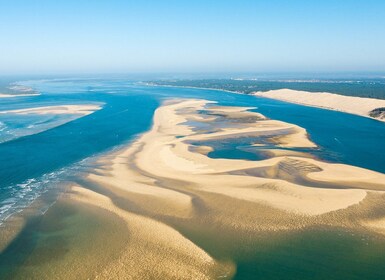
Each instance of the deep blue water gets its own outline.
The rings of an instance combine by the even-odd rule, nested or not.
[[[22,83],[41,92],[41,96],[12,98],[3,98],[0,102],[0,111],[30,107],[66,104],[103,104],[103,108],[95,113],[32,135],[17,138],[0,144],[0,220],[13,211],[13,208],[21,207],[46,188],[56,179],[60,179],[66,169],[73,168],[78,162],[106,151],[131,140],[137,135],[149,129],[154,111],[165,98],[201,98],[216,101],[221,105],[244,106],[257,107],[256,111],[270,118],[297,124],[305,128],[314,142],[319,145],[319,149],[313,152],[320,158],[333,162],[339,162],[367,168],[385,173],[385,123],[353,115],[292,104],[263,98],[212,90],[160,87],[151,87],[124,80],[80,80],[62,80],[28,81]],[[237,149],[235,143],[219,149],[215,157],[241,158],[255,160],[259,157],[242,149]],[[10,133],[18,128],[28,130],[28,126],[23,126],[15,119],[2,120],[0,115],[0,121],[7,126],[4,130]],[[27,119],[31,123],[50,122],[46,115],[40,119]]]

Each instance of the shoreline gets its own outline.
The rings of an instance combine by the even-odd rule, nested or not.
[[[165,85],[160,85],[143,82],[138,82],[146,86],[159,87],[174,88],[178,88],[195,89],[199,89],[215,91],[220,91],[237,94],[246,94],[246,93],[234,91],[227,90],[223,89],[211,88],[198,87],[190,86],[183,86]]]

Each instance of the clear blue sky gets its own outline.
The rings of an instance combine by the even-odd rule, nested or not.
[[[47,0],[0,0],[0,74],[29,73],[89,73],[150,72],[241,72],[342,71],[385,71],[385,0],[313,0],[217,0],[134,0],[65,0],[61,1]]]

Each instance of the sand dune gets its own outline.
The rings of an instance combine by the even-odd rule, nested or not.
[[[378,108],[385,108],[385,100],[348,96],[335,94],[324,92],[319,92],[315,93],[311,92],[299,91],[287,89],[283,89],[279,90],[273,90],[265,92],[254,92],[253,95],[264,97],[281,100],[283,101],[328,109],[350,113],[366,117],[370,117],[370,112]],[[379,118],[374,118],[378,120],[385,121],[382,114]]]

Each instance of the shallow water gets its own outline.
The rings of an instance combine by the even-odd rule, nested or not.
[[[121,248],[121,242],[126,242],[129,236],[126,230],[126,224],[106,211],[83,205],[59,202],[43,216],[37,216],[30,218],[23,230],[10,245],[0,254],[0,279],[58,279],[92,279],[101,269],[101,264],[117,261]]]
[[[297,233],[273,234],[258,241],[258,244],[254,254],[247,258],[240,257],[238,264],[238,272],[234,279],[313,279],[382,279],[385,274],[385,269],[383,265],[385,258],[385,244],[384,239],[369,235],[357,232],[349,232],[341,230],[332,229],[326,230],[317,230],[313,229]]]

